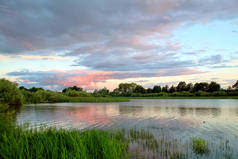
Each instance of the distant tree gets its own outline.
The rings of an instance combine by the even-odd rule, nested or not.
[[[116,89],[115,89],[111,92],[110,93],[111,96],[120,96],[121,94],[121,93],[117,87]]]
[[[186,82],[182,81],[181,83],[180,81],[176,88],[177,91],[180,92],[185,91],[186,87]]]
[[[185,88],[185,91],[187,91],[191,92],[193,89],[193,84],[192,83],[188,83]]]
[[[145,87],[144,89],[143,86],[139,85],[137,85],[134,90],[133,92],[136,93],[146,93]]]
[[[172,85],[169,89],[169,93],[174,93],[176,90],[176,88]]]
[[[220,84],[217,83],[213,81],[209,84],[208,89],[208,91],[211,92],[219,91],[221,88]]]
[[[40,90],[45,90],[43,88],[39,88],[33,87],[27,90],[31,92],[36,92]]]
[[[20,86],[19,89],[22,90],[27,90],[25,91],[29,90],[23,86]]]
[[[233,88],[236,90],[238,90],[238,79],[236,82],[232,87]]]
[[[75,86],[71,87],[69,87],[62,90],[63,94],[64,93],[69,90],[79,91],[83,91],[83,89],[79,87]]]
[[[11,82],[5,79],[0,79],[0,104],[6,104],[12,106],[12,105],[14,106],[18,106],[23,104],[23,96],[17,86],[17,83]]]
[[[193,90],[193,92],[204,91],[204,92],[208,91],[208,86],[210,85],[206,82],[203,82],[199,83],[195,83]]]
[[[167,84],[166,87],[165,85],[162,89],[162,92],[167,92],[168,94],[168,90],[169,88]]]
[[[134,92],[135,89],[137,85],[136,83],[120,83],[119,86],[118,90],[121,92],[126,93],[130,93]]]
[[[153,89],[149,88],[146,90],[146,93],[153,93]]]
[[[229,85],[227,89],[228,93],[230,91],[232,91],[232,87],[230,86]]]
[[[153,93],[160,93],[161,91],[161,87],[156,85],[156,86],[153,87]]]
[[[93,95],[96,96],[101,96],[105,97],[105,96],[109,95],[109,90],[105,87],[103,88],[98,90],[94,90]]]

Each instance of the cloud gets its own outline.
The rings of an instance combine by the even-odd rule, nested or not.
[[[59,71],[61,70],[41,71],[31,71],[27,70],[12,72],[7,73],[7,76],[11,76],[16,77],[18,83],[27,87],[43,87],[49,89],[53,89],[60,90],[63,88],[76,85],[82,87],[86,89],[94,89],[98,88],[98,83],[103,81],[106,85],[107,80],[119,79],[132,79],[141,77],[141,78],[145,77],[146,78],[154,77],[169,76],[174,76],[187,75],[205,73],[198,70],[187,69],[181,68],[177,68],[175,69],[166,69],[154,72],[113,72],[97,71],[77,70]]]
[[[193,69],[199,66],[207,66],[211,67],[226,62],[220,54],[209,56],[209,50],[199,50],[183,53],[184,46],[174,38],[174,31],[181,28],[186,29],[193,25],[219,21],[232,21],[238,17],[238,4],[237,0],[219,0],[219,4],[216,0],[165,0],[92,0],[88,1],[82,0],[73,1],[57,0],[39,0],[35,1],[23,0],[0,0],[0,55],[31,60],[61,60],[65,58],[72,58],[72,67],[86,68],[87,70],[76,72],[72,70],[64,71],[29,71],[11,72],[7,76],[16,76],[21,83],[27,85],[38,84],[39,86],[59,88],[74,85],[78,85],[87,88],[96,88],[98,82],[104,82],[111,79],[120,79],[144,77],[152,77],[195,74],[203,72]],[[190,55],[201,55],[196,58]],[[3,62],[9,59],[4,57]]]
[[[52,0],[50,1],[43,0],[35,1],[22,0],[21,2],[16,0],[11,1],[5,0],[0,1],[0,49],[1,54],[20,54],[35,50],[44,49],[49,49],[70,48],[75,45],[88,44],[98,42],[116,41],[117,45],[121,38],[128,39],[137,36],[143,41],[124,41],[120,47],[127,47],[126,45],[143,50],[152,47],[144,45],[145,39],[154,36],[158,38],[168,37],[168,35],[172,35],[172,31],[179,26],[185,23],[190,23],[216,20],[223,19],[232,19],[237,17],[238,13],[236,0],[220,0],[218,4],[215,0],[208,1],[186,0],[181,1],[173,0],[163,1],[165,0],[140,0],[136,1],[130,0],[104,0],[98,1],[94,0],[86,1],[81,0],[77,1]]]
[[[214,55],[207,57],[206,57],[199,59],[199,64],[202,65],[212,65],[221,63],[226,61],[227,60],[223,60],[222,56],[218,54],[219,55]]]

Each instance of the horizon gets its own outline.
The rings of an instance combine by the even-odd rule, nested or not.
[[[156,85],[165,86],[163,85],[176,86],[181,80],[187,83],[208,82],[214,81],[221,84],[222,89],[233,85],[238,79],[238,0],[207,1],[187,0],[140,0],[136,1],[130,0],[112,1],[108,0],[76,1],[43,0],[33,1],[24,0],[20,1],[12,1],[2,0],[0,6],[0,78],[5,78],[27,88],[36,87],[58,91],[66,87],[77,86],[89,91],[106,87],[111,90],[115,88],[121,83],[136,83],[146,88]]]

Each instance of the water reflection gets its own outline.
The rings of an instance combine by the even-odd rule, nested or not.
[[[227,138],[233,139],[233,141],[238,141],[238,100],[166,100],[132,100],[131,102],[121,103],[71,103],[49,104],[27,105],[18,113],[16,119],[18,123],[23,123],[28,122],[33,125],[37,126],[41,124],[45,124],[49,126],[53,126],[71,128],[77,128],[81,129],[88,128],[104,128],[108,129],[115,128],[130,128],[135,127],[149,129],[154,132],[157,132],[161,130],[166,131],[166,133],[171,133],[175,136],[184,137],[184,138],[192,136],[201,135],[208,137]]]

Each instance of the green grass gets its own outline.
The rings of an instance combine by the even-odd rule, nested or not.
[[[192,148],[195,153],[201,155],[208,154],[210,151],[208,147],[208,143],[203,139],[199,138],[194,138],[192,141]]]
[[[0,121],[0,129],[2,126],[5,128],[0,130],[0,159],[10,159],[15,158],[19,159],[56,158],[63,159],[67,158],[90,159],[115,159],[138,158],[156,158],[179,159],[195,159],[202,158],[205,153],[209,159],[216,159],[233,158],[234,156],[230,150],[229,141],[226,141],[224,147],[208,144],[208,142],[200,138],[194,138],[188,143],[183,143],[179,140],[173,139],[173,137],[162,134],[155,135],[150,132],[143,129],[139,130],[135,128],[127,130],[124,129],[120,130],[89,130],[63,129],[47,128],[33,129],[29,129],[29,127],[15,127],[8,124],[1,125]]]
[[[85,131],[71,130],[62,130],[64,129],[57,130],[52,128],[48,129],[36,130],[24,130],[21,128],[17,128],[13,129],[9,129],[5,131],[0,134],[0,159],[10,159],[14,158],[21,159],[53,158],[62,159],[68,158],[87,159],[118,159],[127,158],[126,153],[126,144],[116,138],[116,136],[108,132],[99,130],[89,130]]]

